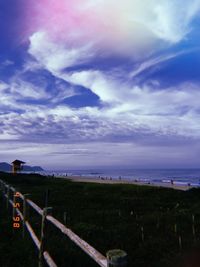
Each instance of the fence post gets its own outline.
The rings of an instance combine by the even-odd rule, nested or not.
[[[2,192],[3,190],[3,181],[1,179],[0,182],[1,186],[0,187]]]
[[[179,248],[181,252],[182,249],[182,238],[180,234],[178,238],[179,244]]]
[[[4,205],[5,197],[5,185],[3,181],[2,184],[2,199]]]
[[[141,226],[141,237],[143,243],[144,241],[144,228],[145,227]]]
[[[47,231],[46,226],[47,226],[46,217],[50,212],[51,214],[52,208],[53,207],[47,207],[43,209],[42,219],[41,230],[41,234],[40,243],[41,241],[39,252],[39,262],[38,266],[41,267],[43,266],[43,252],[45,251],[46,241],[46,229]]]
[[[174,228],[174,232],[176,236],[177,233],[177,224],[175,223]]]
[[[192,218],[192,231],[194,239],[195,242],[196,240],[196,236],[195,223],[195,216],[193,213]]]
[[[63,216],[65,227],[67,224],[67,212],[64,212]]]
[[[2,199],[4,203],[5,195],[4,197],[5,191],[5,185],[3,181],[1,179],[1,187]]]
[[[48,188],[45,193],[45,207],[48,207],[49,198],[50,194],[50,190]]]
[[[117,249],[113,250],[111,250],[106,253],[107,259],[108,267],[123,267],[127,266],[127,253],[125,251]]]
[[[7,204],[7,210],[9,207],[10,193],[10,186],[8,184],[7,191],[7,201],[6,206]]]
[[[5,199],[6,199],[5,194],[6,196],[6,184],[5,182],[3,186],[4,186],[3,192],[4,198]]]
[[[16,217],[15,216],[16,210],[15,206],[16,202],[16,190],[14,190],[13,193],[13,214],[12,218]]]

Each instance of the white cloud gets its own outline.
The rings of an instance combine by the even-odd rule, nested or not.
[[[65,1],[61,0],[57,0],[55,5],[44,1],[39,4],[35,20],[37,25],[36,29],[43,29],[57,41],[63,41],[74,44],[82,44],[95,43],[98,47],[109,48],[113,51],[137,56],[139,51],[152,51],[152,45],[156,45],[156,42],[161,40],[169,44],[173,44],[179,42],[184,39],[191,30],[191,23],[195,17],[199,15],[200,5],[199,0],[174,0],[170,1],[166,0],[126,0],[117,2],[114,0],[71,0]],[[73,58],[76,51],[72,50],[71,53]],[[70,54],[68,60],[71,61]],[[52,51],[51,47],[48,48]]]
[[[21,80],[23,79],[16,78],[18,79],[13,79],[9,87],[11,92],[12,95],[13,93],[13,98],[17,99],[18,100],[25,98],[36,99],[36,100],[47,99],[49,98],[49,94],[42,88],[38,86],[34,86],[32,83]]]
[[[179,0],[171,1],[163,0],[159,1],[153,0],[147,8],[151,11],[151,19],[144,17],[142,18],[147,27],[159,38],[167,41],[172,43],[176,43],[180,41],[190,32],[191,28],[191,23],[194,17],[198,15],[200,8],[200,3],[198,0],[188,1]]]
[[[51,5],[38,4],[41,25],[37,27],[38,30],[30,36],[30,42],[29,53],[41,64],[53,72],[62,70],[69,67],[87,62],[92,58],[107,53],[127,56],[136,59],[145,59],[159,50],[184,40],[192,29],[192,21],[198,16],[200,9],[200,4],[199,0],[193,0],[188,2],[187,0],[175,0],[171,1],[165,0],[146,0],[142,1],[136,0],[125,0],[117,3],[113,0],[102,1],[78,0],[76,5],[70,0],[65,4],[62,0],[58,0],[57,5],[63,10],[59,14],[55,15]],[[81,21],[74,22],[74,17]],[[71,12],[69,13],[68,5],[70,5]]]
[[[115,102],[110,98],[107,106],[101,108],[95,107],[86,107],[74,109],[58,103],[55,107],[47,107],[35,104],[20,105],[22,111],[21,116],[17,113],[2,114],[0,118],[3,139],[8,135],[9,139],[13,135],[14,140],[16,135],[25,140],[39,139],[44,142],[48,139],[52,141],[57,140],[62,143],[69,142],[76,142],[90,140],[100,140],[115,139],[115,135],[118,139],[124,138],[130,140],[132,135],[133,141],[135,135],[146,133],[153,135],[159,134],[169,136],[167,135],[181,136],[191,138],[199,138],[200,133],[199,118],[198,114],[200,93],[197,85],[189,84],[181,84],[178,88],[168,88],[160,90],[155,90],[149,87],[139,88],[141,87],[126,88]],[[16,108],[18,105],[10,103],[10,108]],[[13,129],[11,133],[9,129]]]
[[[4,83],[5,82],[0,81],[0,92],[1,92],[8,88],[8,84]]]
[[[58,45],[49,39],[47,43],[43,35],[41,35],[41,51],[39,45],[35,39],[31,39],[29,52],[49,71],[56,77],[58,77],[74,85],[80,85],[90,89],[93,93],[97,95],[105,106],[104,108],[81,108],[74,110],[59,105],[54,109],[49,111],[51,115],[56,114],[56,122],[64,123],[65,117],[72,123],[75,130],[73,138],[75,138],[77,130],[77,137],[82,132],[82,137],[87,136],[87,138],[95,138],[112,135],[114,132],[118,132],[121,136],[127,132],[139,131],[139,129],[148,129],[148,131],[155,134],[160,133],[168,135],[172,134],[190,137],[198,137],[200,133],[197,121],[197,111],[199,107],[198,101],[200,94],[198,89],[199,85],[190,83],[183,83],[176,87],[162,88],[159,87],[159,81],[155,81],[158,85],[156,89],[147,84],[143,86],[133,85],[129,77],[136,77],[137,75],[150,68],[170,60],[187,52],[183,51],[175,53],[166,54],[158,57],[153,57],[146,61],[142,61],[135,69],[132,73],[125,73],[122,68],[117,71],[124,75],[123,79],[119,78],[112,70],[106,71],[98,70],[98,65],[93,69],[67,72],[63,71],[64,67],[74,66],[79,63],[78,59],[80,55],[80,60],[85,60],[80,51],[68,61],[68,51],[71,56],[70,49],[66,48],[63,50],[65,54],[65,60],[60,63],[59,59],[55,65],[53,60],[56,58]],[[87,117],[89,121],[97,123],[96,128],[91,130],[86,126],[84,117]],[[45,52],[48,50],[48,46],[52,47],[54,54]],[[76,119],[72,122],[68,117],[70,116]],[[32,49],[36,46],[40,51]],[[58,48],[58,59],[60,52]]]
[[[122,83],[120,86],[119,82],[116,82],[111,76],[110,78],[106,75],[100,71],[96,71],[90,70],[89,71],[85,71],[75,72],[71,74],[57,74],[61,77],[67,81],[73,83],[71,84],[80,85],[90,89],[93,93],[99,96],[101,100],[107,102],[111,102],[118,101],[119,99],[120,92],[123,89],[118,87],[123,86]]]
[[[84,62],[89,60],[89,59],[92,55],[91,49],[91,45],[86,45],[81,47],[75,48],[68,48],[67,45],[54,42],[53,43],[46,32],[35,32],[30,38],[30,42],[31,44],[29,49],[29,53],[34,56],[37,60],[41,64],[53,72],[54,71],[60,71],[68,67],[72,67],[73,65],[80,64]]]

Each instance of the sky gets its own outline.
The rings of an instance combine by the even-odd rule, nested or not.
[[[59,170],[93,168],[200,168],[200,0],[95,0],[0,0],[0,161],[12,162],[16,157],[32,165],[40,165],[48,170]]]

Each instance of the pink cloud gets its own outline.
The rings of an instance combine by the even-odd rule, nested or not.
[[[114,4],[111,5],[101,0],[60,0],[45,0],[37,2],[33,1],[28,10],[27,13],[29,12],[27,24],[27,28],[28,38],[34,33],[43,31],[47,33],[51,39],[53,41],[65,44],[68,46],[81,46],[90,43],[97,44],[97,48],[113,47],[113,43],[118,43],[118,47],[123,46],[123,40],[127,41],[127,36],[132,34],[131,32],[126,30],[121,17],[119,15],[119,7],[115,5],[116,10],[113,10]]]
[[[33,17],[28,19],[28,24],[29,31],[33,32],[40,31],[44,31],[48,33],[52,38],[58,40],[56,41],[69,39],[72,40],[77,40],[77,36],[80,41],[86,38],[87,39],[98,32],[102,31],[102,26],[98,18],[95,18],[94,14],[88,14],[88,11],[81,8],[84,1],[80,0],[70,0],[66,1],[60,0],[43,0],[36,4],[35,0],[31,6],[30,12],[32,13]]]
[[[46,32],[53,42],[60,43],[69,47],[79,47],[88,44],[93,44],[97,50],[110,51],[124,54],[130,56],[137,57],[145,55],[152,54],[157,47],[160,47],[160,42],[165,42],[166,46],[175,44],[184,39],[191,29],[190,24],[200,9],[200,4],[196,5],[196,0],[192,0],[185,9],[181,9],[182,5],[179,0],[174,0],[171,4],[166,0],[159,1],[151,0],[146,1],[128,0],[121,1],[111,0],[44,0],[40,1],[30,0],[31,4],[27,4],[27,24],[27,40],[33,34],[37,32]]]

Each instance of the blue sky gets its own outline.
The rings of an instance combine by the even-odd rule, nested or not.
[[[117,4],[112,0],[78,0],[74,1],[50,0],[36,5],[33,0],[12,0],[6,1],[0,0],[0,152],[0,161],[11,162],[15,157],[34,165],[41,165],[47,169],[93,168],[104,167],[121,168],[125,167],[142,168],[167,168],[200,167],[200,26],[200,0],[174,0],[170,2],[166,0],[157,1],[153,0],[136,1],[126,0]]]

